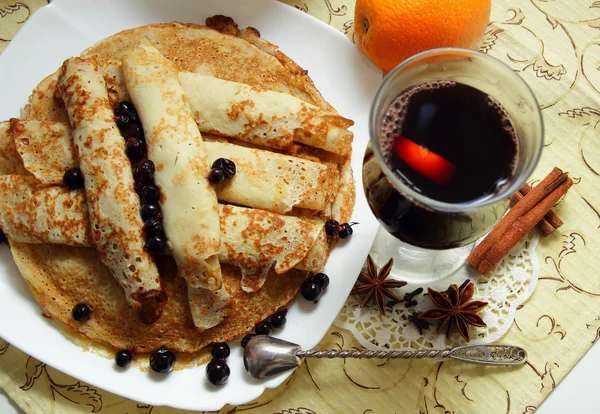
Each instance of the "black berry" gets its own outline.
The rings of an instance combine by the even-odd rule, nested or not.
[[[330,280],[328,276],[326,274],[322,273],[318,273],[313,277],[313,281],[317,284],[324,288],[326,288],[329,284]]]
[[[0,244],[5,243],[7,243],[8,240],[3,230],[1,228],[0,231]]]
[[[121,101],[116,104],[115,104],[113,108],[115,115],[119,116],[130,112],[135,110],[134,106],[131,102],[127,101]]]
[[[353,234],[353,230],[352,229],[351,224],[347,223],[343,223],[342,225],[341,223],[341,229],[339,232],[339,234],[340,238],[345,239],[349,237]]]
[[[139,117],[136,110],[134,109],[130,111],[125,115],[129,118],[129,125],[134,124],[140,124]]]
[[[121,132],[122,136],[126,139],[131,138],[136,138],[142,140],[144,139],[143,129],[142,128],[139,124],[135,123],[131,123],[127,125],[121,130]]]
[[[230,375],[230,369],[227,364],[221,361],[217,360],[211,360],[207,366],[206,371],[206,375],[208,379],[212,384],[217,385],[222,385],[226,383]]]
[[[300,290],[302,295],[305,299],[310,301],[314,301],[318,300],[322,293],[323,288],[310,279],[306,279],[303,283]]]
[[[113,107],[114,112],[116,117],[117,124],[122,131],[129,125],[134,124],[139,124],[139,117],[136,110],[134,106],[131,102],[125,101],[121,101]]]
[[[331,219],[326,221],[325,226],[325,230],[327,235],[331,237],[338,235],[338,228],[340,224],[337,220],[336,220]]]
[[[137,138],[131,137],[127,139],[126,148],[126,155],[132,160],[139,160],[145,155],[146,151],[145,142]]]
[[[211,351],[211,355],[215,358],[227,358],[230,354],[230,349],[227,343],[216,343],[212,346]]]
[[[130,364],[132,359],[132,355],[130,351],[126,350],[121,350],[116,353],[115,357],[115,361],[118,367],[126,367]]]
[[[79,168],[73,168],[66,171],[63,176],[63,182],[69,187],[73,189],[82,188],[84,187],[84,178]]]
[[[144,160],[137,165],[134,171],[134,179],[137,181],[146,183],[150,182],[155,171],[155,167],[154,163],[150,160]]]
[[[147,183],[139,182],[140,181],[135,181],[134,185],[134,189],[139,196],[141,197],[141,193],[143,189]]]
[[[242,339],[240,345],[243,347],[241,348],[245,348],[248,342],[255,336],[257,335],[253,334],[246,334]]]
[[[117,125],[120,130],[124,130],[126,127],[132,123],[132,120],[129,114],[118,115],[116,122]]]
[[[152,253],[159,253],[163,251],[166,247],[166,241],[163,237],[159,236],[148,237],[144,246],[146,250]]]
[[[164,226],[162,220],[158,218],[150,218],[144,222],[144,226],[143,229],[147,236],[147,237],[160,236],[164,238]]]
[[[156,185],[152,184],[148,184],[142,188],[141,195],[143,202],[148,203],[155,203],[159,201],[160,195],[160,191],[158,187]]]
[[[281,328],[285,326],[287,320],[286,318],[287,310],[283,310],[285,311],[281,311],[277,312],[271,316],[271,325],[275,328]]]
[[[232,161],[228,159],[224,158],[219,158],[213,162],[212,167],[213,169],[216,168],[222,169],[224,174],[225,178],[230,179],[234,177],[236,173],[236,164]]]
[[[151,218],[156,218],[161,216],[161,209],[159,205],[157,204],[152,203],[148,204],[143,204],[141,207],[140,211],[142,219],[145,221]]]
[[[272,325],[270,322],[266,321],[262,321],[255,325],[255,331],[257,335],[270,335],[272,330]]]
[[[212,168],[210,172],[209,177],[210,182],[214,184],[218,184],[222,182],[223,181],[225,177],[224,172],[222,169],[218,168]]]
[[[176,361],[175,354],[171,351],[167,349],[161,349],[152,353],[150,357],[150,368],[154,371],[160,373],[166,373],[171,372]]]
[[[74,320],[79,321],[85,321],[89,319],[91,311],[90,307],[86,304],[82,303],[77,303],[72,310],[72,316]]]

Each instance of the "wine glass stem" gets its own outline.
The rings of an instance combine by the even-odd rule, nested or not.
[[[449,276],[462,267],[474,247],[474,243],[453,249],[435,250],[421,248],[400,241],[380,227],[371,251],[371,255],[380,269],[390,258],[394,258],[394,264],[389,277],[395,279],[420,284],[437,281]]]

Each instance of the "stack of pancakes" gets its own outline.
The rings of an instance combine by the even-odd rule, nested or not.
[[[326,219],[348,221],[354,205],[354,183],[350,166],[352,133],[347,130],[353,122],[338,115],[318,92],[305,71],[252,28],[240,30],[231,19],[216,15],[203,26],[177,23],[149,25],[115,34],[70,60],[36,87],[21,117],[0,124],[0,225],[9,239],[13,258],[46,316],[75,338],[111,350],[126,349],[143,354],[162,348],[192,355],[211,343],[236,339],[292,300],[308,274],[322,271],[334,242],[323,232]],[[109,108],[121,101],[131,101],[136,105],[148,144],[148,156],[156,165],[155,179],[161,191],[161,203],[168,242],[166,254],[153,256],[144,251],[138,199],[133,187],[131,166],[122,161],[120,145],[125,142],[111,121]],[[207,182],[211,163],[220,157],[233,160],[238,168],[234,178],[216,186]],[[85,177],[85,189],[69,189],[62,181],[65,170],[80,167]],[[91,319],[77,323],[70,313],[76,303],[87,303],[92,309]],[[143,321],[150,310],[154,317]]]

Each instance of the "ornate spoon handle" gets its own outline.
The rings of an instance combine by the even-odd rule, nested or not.
[[[519,347],[508,345],[468,345],[450,349],[440,350],[390,351],[329,350],[325,351],[313,350],[303,351],[299,345],[274,337],[262,335],[256,335],[247,342],[244,352],[244,365],[249,374],[255,378],[265,378],[292,369],[296,368],[302,364],[302,358],[358,358],[401,359],[450,358],[473,363],[503,366],[512,366],[524,364],[528,358],[525,350]]]
[[[394,351],[383,351],[335,350],[321,351],[317,350],[297,351],[296,356],[300,358],[354,358],[361,359],[366,358],[391,359],[451,358],[467,362],[490,365],[520,365],[525,363],[527,359],[527,354],[525,350],[519,347],[507,345],[466,345],[455,348],[443,350]]]

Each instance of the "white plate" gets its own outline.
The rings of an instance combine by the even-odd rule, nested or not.
[[[353,220],[359,222],[351,239],[338,245],[332,254],[325,269],[332,281],[317,306],[300,298],[290,307],[287,326],[277,336],[300,344],[306,349],[317,345],[337,315],[352,287],[370,248],[378,226],[369,209],[363,194],[360,175],[362,158],[368,139],[367,123],[369,106],[382,74],[341,33],[308,15],[281,3],[265,0],[225,0],[217,1],[177,0],[128,1],[56,0],[35,13],[19,32],[0,57],[0,121],[19,116],[19,111],[38,82],[58,68],[65,59],[76,55],[96,42],[122,30],[150,23],[177,21],[204,24],[205,18],[217,14],[232,16],[241,27],[252,26],[258,29],[264,38],[280,46],[281,50],[305,68],[322,94],[341,114],[354,120],[355,141],[352,163],[357,183],[357,200]],[[6,247],[0,250],[0,336],[30,355],[72,376],[113,393],[148,404],[198,410],[217,410],[227,403],[235,405],[245,403],[259,396],[265,389],[278,386],[289,374],[280,375],[267,381],[252,380],[244,371],[240,346],[234,346],[228,361],[232,372],[228,384],[221,387],[212,387],[205,378],[204,366],[163,375],[143,373],[134,368],[119,373],[113,362],[81,349],[62,336],[50,321],[41,316],[41,310],[32,297],[14,264]]]

